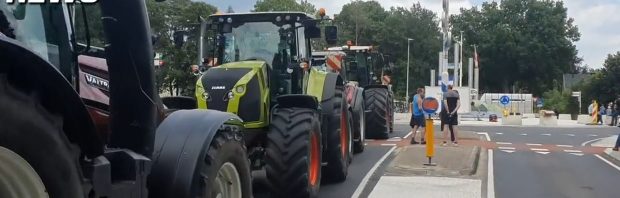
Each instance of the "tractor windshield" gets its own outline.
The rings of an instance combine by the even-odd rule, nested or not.
[[[41,4],[6,4],[3,0],[0,3],[0,33],[4,36],[18,40],[23,45],[36,53],[57,67],[60,67],[60,56],[59,43],[62,37],[61,35],[67,31],[62,29],[64,24],[57,24],[54,17],[53,12],[60,8],[60,6]]]
[[[272,65],[280,61],[285,61],[293,52],[291,46],[295,45],[294,34],[295,32],[293,26],[289,24],[278,26],[270,22],[252,22],[250,23],[245,23],[233,28],[232,32],[223,34],[225,40],[223,54],[223,63],[255,59],[256,60],[262,60]]]

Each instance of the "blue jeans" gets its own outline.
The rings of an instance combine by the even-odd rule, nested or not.
[[[620,146],[620,135],[619,135],[616,141],[614,148],[619,148]]]

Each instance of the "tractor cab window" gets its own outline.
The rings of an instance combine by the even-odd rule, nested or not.
[[[18,40],[23,45],[36,53],[56,66],[59,66],[59,48],[57,39],[59,36],[53,27],[53,22],[47,17],[51,8],[48,6],[36,4],[7,4],[4,2],[0,2],[0,32],[5,36]]]
[[[222,55],[223,59],[222,63],[226,63],[247,60],[263,60],[273,67],[283,67],[289,63],[292,56],[295,56],[295,32],[294,27],[290,24],[286,24],[278,26],[271,22],[251,22],[240,24],[232,28],[232,32],[222,34],[223,46]]]

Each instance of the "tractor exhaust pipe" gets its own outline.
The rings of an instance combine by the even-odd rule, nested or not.
[[[146,156],[151,157],[153,150],[154,135],[157,124],[157,101],[160,100],[156,90],[153,63],[153,55],[150,26],[146,10],[145,0],[105,0],[99,2],[101,8],[104,31],[108,44],[105,49],[110,81],[110,127],[111,131],[109,148],[126,148]]]

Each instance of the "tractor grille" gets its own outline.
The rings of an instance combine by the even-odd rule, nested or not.
[[[213,68],[208,70],[202,78],[202,82],[206,92],[208,92],[211,98],[207,100],[207,105],[208,109],[223,111],[227,111],[228,101],[228,93],[233,90],[235,84],[246,74],[251,70],[249,69],[241,69],[239,68],[235,69]]]
[[[238,113],[241,118],[246,122],[258,121],[260,118],[261,108],[263,108],[261,101],[260,89],[258,77],[256,74],[249,82],[246,87],[246,92],[244,96],[240,100],[239,112]]]

